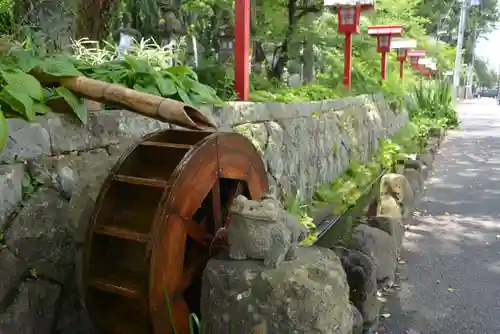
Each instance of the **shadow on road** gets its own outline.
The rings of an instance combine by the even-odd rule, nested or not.
[[[390,296],[383,312],[386,316],[380,333],[402,334],[411,329],[421,334],[490,333],[500,333],[500,108],[493,104],[476,104],[462,105],[463,130],[450,133],[437,158],[434,172],[426,184],[426,193],[407,232],[402,255],[404,262],[399,264],[400,288]]]

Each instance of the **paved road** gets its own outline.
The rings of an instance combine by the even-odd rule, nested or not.
[[[407,234],[402,255],[405,264],[400,264],[401,278],[400,291],[390,298],[386,308],[386,333],[395,334],[411,333],[434,334],[462,334],[466,333],[483,334],[500,333],[500,107],[491,99],[480,99],[460,105],[461,130],[450,133],[438,154],[433,172],[426,184],[427,189],[414,224]]]

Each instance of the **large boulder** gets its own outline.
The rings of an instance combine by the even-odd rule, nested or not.
[[[352,334],[363,334],[364,329],[363,328],[363,318],[361,314],[357,308],[353,305],[352,304],[350,305],[352,314],[353,321]]]
[[[61,291],[60,285],[41,280],[37,280],[23,282],[19,287],[18,293],[13,302],[0,316],[0,333],[11,334],[47,334],[51,333],[58,309],[57,301],[60,295]]]
[[[413,191],[414,197],[417,198],[422,194],[424,181],[427,175],[428,166],[425,165],[422,161],[418,160],[412,160],[411,162],[407,162],[404,169],[403,174],[406,178],[410,184]]]
[[[337,246],[332,249],[339,257],[346,273],[350,291],[350,301],[359,312],[362,318],[362,328],[369,330],[374,328],[378,323],[380,309],[381,305],[377,295],[378,289],[376,275],[376,268],[372,259],[366,255],[358,251]],[[353,330],[354,334],[357,331]]]
[[[339,259],[334,252],[327,248],[313,247],[299,247],[296,252],[297,257],[294,261],[285,262],[278,268],[269,268],[264,266],[263,261],[249,260],[240,261],[230,260],[225,254],[209,261],[204,271],[201,299],[201,311],[204,327],[212,333],[256,333],[279,334],[283,333],[332,334],[342,334],[351,333],[353,324],[352,313],[349,301],[349,288],[346,276]]]
[[[356,228],[350,241],[350,248],[361,252],[371,258],[375,265],[376,271],[377,282],[380,288],[394,285],[395,273],[397,261],[397,250],[392,238],[388,233],[380,229],[363,224],[359,224]]]

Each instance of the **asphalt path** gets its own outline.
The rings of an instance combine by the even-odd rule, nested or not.
[[[406,234],[399,269],[400,281],[395,292],[388,296],[383,312],[384,319],[380,333],[400,334],[407,333],[436,334],[487,334],[500,333],[500,106],[492,99],[484,98],[463,103],[459,105],[461,123],[460,130],[450,132],[438,153],[432,174],[427,181],[425,194]]]

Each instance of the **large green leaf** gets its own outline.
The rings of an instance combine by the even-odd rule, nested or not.
[[[152,86],[143,86],[139,84],[135,84],[133,87],[133,89],[137,91],[154,95],[159,96],[160,96],[160,94],[156,87]]]
[[[7,120],[4,115],[1,109],[0,112],[0,152],[6,146],[8,135],[8,129]]]
[[[195,80],[199,80],[197,75],[192,69],[187,66],[172,66],[165,70],[168,72],[178,77],[189,77]]]
[[[18,112],[24,116],[28,121],[33,121],[36,116],[33,107],[34,102],[32,98],[24,91],[14,86],[7,85],[3,87],[1,92],[2,98],[14,111]]]
[[[55,57],[51,58],[46,58],[40,66],[41,70],[47,74],[58,77],[65,77],[80,76],[82,75],[69,60],[63,57]]]
[[[162,96],[167,97],[173,95],[177,93],[177,89],[176,86],[172,80],[168,78],[164,78],[160,76],[156,77],[156,85],[158,89]]]
[[[51,109],[50,107],[46,105],[41,103],[35,102],[33,106],[33,107],[35,114],[40,115],[42,115],[47,113],[52,110]]]
[[[20,70],[14,69],[12,70],[1,71],[1,75],[8,85],[17,91],[24,91],[32,98],[39,101],[43,100],[44,96],[43,88],[39,82],[32,75],[25,73]]]
[[[147,60],[134,57],[130,56],[126,56],[125,59],[127,65],[136,72],[141,73],[147,73],[149,74],[153,72],[153,70],[149,64]]]
[[[17,61],[17,63],[21,69],[23,71],[27,73],[29,72],[34,68],[40,65],[40,59],[37,58],[32,55],[27,51],[21,48],[22,47],[17,47],[12,49],[11,49],[10,53]]]
[[[179,95],[179,96],[184,103],[190,106],[195,107],[196,107],[196,103],[193,102],[185,90],[184,90],[179,87],[177,90]]]
[[[75,114],[82,123],[86,125],[88,122],[88,110],[85,104],[75,95],[71,91],[64,87],[58,87],[53,90],[56,94],[64,99],[72,109]]]

